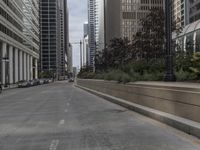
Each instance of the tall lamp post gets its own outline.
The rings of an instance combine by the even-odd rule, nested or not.
[[[172,18],[171,14],[172,10],[171,5],[171,0],[165,0],[165,23],[166,39],[166,44],[165,48],[166,54],[165,53],[166,65],[166,73],[164,77],[164,81],[168,82],[172,81],[176,81],[176,79],[173,68],[173,60],[172,43],[172,28],[171,30],[172,22]]]

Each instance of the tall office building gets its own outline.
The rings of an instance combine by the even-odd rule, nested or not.
[[[189,8],[189,1],[187,0],[173,0],[172,3],[173,3],[172,8],[172,15],[173,21],[175,24],[177,28],[184,27],[189,23],[189,18],[188,14]]]
[[[32,1],[26,0],[20,0],[16,1],[10,0],[1,0],[0,3],[0,69],[1,83],[6,84],[11,84],[16,83],[20,80],[29,80],[38,77],[38,73],[37,69],[39,56],[39,0],[33,0]]]
[[[148,14],[150,9],[163,9],[164,4],[164,0],[141,0],[137,1],[125,0],[121,0],[121,9],[120,7],[121,13],[121,19],[120,23],[121,29],[121,34],[123,37],[127,37],[130,41],[132,41],[133,35],[137,33],[137,31],[141,29],[141,25],[140,24],[141,20],[145,18]]]
[[[101,2],[99,11],[97,11],[100,15],[100,22],[98,23],[99,27],[96,29],[100,30],[96,32],[100,35],[99,39],[103,39],[104,37],[105,45],[108,45],[113,38],[121,38],[125,37],[132,41],[134,35],[141,29],[141,25],[140,24],[142,19],[145,18],[152,8],[153,9],[163,9],[164,4],[164,0],[100,0]]]
[[[174,0],[172,1],[173,3],[173,7],[172,12],[173,16],[173,20],[176,24],[177,27],[183,27],[183,28],[187,25],[196,21],[200,19],[200,1],[196,0]]]
[[[200,19],[200,1],[198,0],[189,0],[189,23],[192,23]]]
[[[96,17],[96,12],[97,14],[96,10],[97,6],[96,8],[97,4],[96,6],[96,0],[88,0],[88,21],[89,37],[89,52],[90,50],[89,55],[89,60],[88,65],[92,67],[94,66],[95,55],[96,51],[96,22],[97,24],[96,20],[97,19]]]
[[[69,42],[68,33],[69,35],[68,28],[68,15],[67,4],[67,0],[40,0],[40,32],[41,30],[40,37],[41,42],[40,51],[41,55],[40,56],[40,71],[43,72],[49,71],[53,72],[56,77],[59,78],[63,76],[65,76],[66,69],[65,64],[65,56],[67,53],[69,47],[68,40]]]
[[[176,41],[176,44],[180,46],[178,48],[183,51],[191,51],[195,52],[200,51],[200,1],[198,0],[178,0],[181,2],[181,6],[185,5],[187,7],[180,7],[182,8],[182,12],[185,12],[185,15],[181,15],[182,18],[186,18],[187,22],[184,24],[182,32],[179,34],[174,33],[173,36],[174,41]]]
[[[82,55],[81,62],[82,66],[81,67],[83,68],[87,66],[88,66],[89,56],[88,58],[89,54],[89,48],[88,35],[89,31],[88,33],[88,23],[86,23],[88,22],[84,23],[83,27],[84,31],[83,40],[83,46],[82,51],[81,55],[82,53],[81,57]]]
[[[73,53],[72,55],[73,51],[73,48],[71,44],[69,42],[69,48],[66,59],[67,64],[66,68],[67,66],[68,73],[73,73]]]
[[[120,0],[104,0],[104,10],[101,11],[104,11],[104,36],[105,46],[109,45],[111,39],[112,40],[114,38],[118,38],[122,37],[121,30],[121,24],[122,18],[121,14],[122,10],[121,9],[121,5],[122,1]]]
[[[105,31],[104,14],[105,16],[104,9],[105,9],[104,0],[96,0],[96,10],[97,8],[96,13],[97,11],[96,16],[96,51],[99,52],[97,51],[102,51],[105,47],[105,34],[104,29]]]

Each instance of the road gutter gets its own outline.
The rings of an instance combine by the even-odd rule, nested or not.
[[[197,137],[200,138],[200,123],[192,121],[191,120],[180,117],[167,113],[160,111],[147,107],[130,102],[126,101],[126,100],[111,96],[107,94],[90,89],[76,84],[74,85],[77,87],[93,94],[109,101],[117,104],[127,108],[141,114],[156,120],[166,124],[177,129],[182,131],[186,133]]]

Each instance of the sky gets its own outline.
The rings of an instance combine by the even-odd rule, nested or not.
[[[69,31],[70,41],[72,44],[73,48],[73,66],[77,67],[80,66],[80,45],[76,45],[72,43],[80,42],[83,38],[83,26],[84,22],[87,22],[87,0],[68,0],[69,14]]]

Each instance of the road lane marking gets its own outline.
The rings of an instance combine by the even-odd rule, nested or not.
[[[64,125],[65,121],[66,120],[60,120],[59,125],[58,123],[59,126]]]
[[[67,113],[68,111],[68,109],[65,109],[64,112]]]
[[[52,140],[52,141],[49,147],[49,150],[57,150],[58,144],[59,144],[59,140]]]

